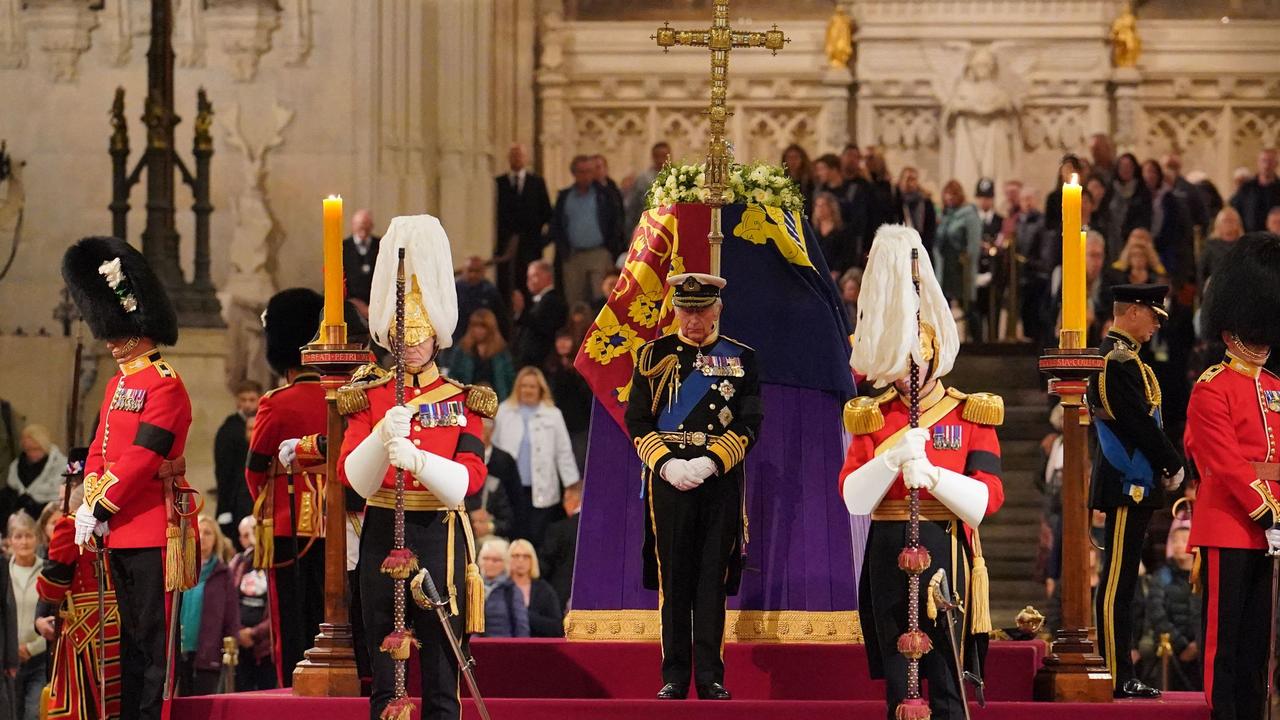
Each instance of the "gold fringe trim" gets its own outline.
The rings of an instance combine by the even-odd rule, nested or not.
[[[727,610],[724,641],[729,642],[801,643],[829,643],[862,644],[863,640],[858,611],[791,611]],[[660,638],[660,616],[657,610],[620,609],[616,610],[571,610],[565,620],[566,637],[573,641],[613,641],[658,642]]]
[[[337,390],[335,394],[337,408],[340,414],[347,415],[364,410],[370,406],[365,390],[385,384],[393,380],[393,375],[373,362],[359,368],[352,375],[351,381]]]
[[[976,528],[972,540],[974,552],[971,574],[969,609],[971,621],[971,632],[975,634],[989,634],[992,630],[989,595],[990,591],[988,571],[983,557],[980,538]]]
[[[1190,583],[1191,593],[1198,595],[1202,594],[1202,585],[1200,580],[1202,565],[1202,555],[1199,547],[1193,550],[1193,564],[1190,573]]]
[[[253,567],[260,570],[273,568],[274,562],[274,556],[273,479],[270,479],[264,486],[254,503],[252,514],[256,520],[254,531],[255,542],[253,560]]]
[[[998,426],[1004,423],[1004,404],[1001,396],[990,393],[972,393],[967,396],[962,413],[962,419],[979,424],[994,426]]]
[[[165,572],[165,591],[185,591],[195,586],[198,579],[199,569],[198,546],[191,536],[191,532],[183,533],[179,527],[172,525],[166,528]]]
[[[885,424],[885,420],[878,403],[871,397],[861,396],[849,400],[844,407],[843,420],[845,429],[853,435],[864,435],[873,433],[883,428]]]

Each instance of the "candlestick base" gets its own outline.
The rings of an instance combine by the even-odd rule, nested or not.
[[[323,697],[355,697],[361,694],[360,680],[356,667],[351,628],[347,623],[333,624],[323,623],[315,640],[316,646],[306,651],[304,660],[298,663],[293,674],[292,692],[296,696]]]
[[[1113,701],[1113,680],[1103,658],[1097,653],[1088,628],[1064,629],[1059,630],[1043,666],[1037,673],[1034,684],[1034,698],[1039,701],[1108,703]]]

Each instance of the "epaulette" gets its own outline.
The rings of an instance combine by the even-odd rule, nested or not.
[[[1127,362],[1136,359],[1138,356],[1137,352],[1121,344],[1117,344],[1106,356],[1107,361]]]
[[[1199,377],[1197,381],[1198,383],[1209,382],[1226,368],[1226,365],[1222,363],[1218,363],[1206,369]]]
[[[948,392],[965,402],[960,416],[966,421],[984,425],[995,426],[1002,425],[1004,418],[1004,406],[1002,397],[995,394],[982,392],[965,394],[950,388]]]
[[[733,338],[727,336],[721,335],[721,338],[748,350],[752,350],[754,353],[754,348],[740,341]]]
[[[270,397],[279,392],[286,387],[289,387],[289,385],[283,385],[271,389],[267,391],[260,396],[260,400],[264,400]]]
[[[161,378],[174,378],[178,377],[176,370],[164,359],[159,359],[152,364]]]
[[[376,364],[370,363],[361,367],[354,372],[350,381],[338,389],[336,395],[337,408],[341,415],[349,415],[369,408],[369,402],[365,391],[385,384],[393,380],[393,375]]]
[[[853,398],[846,403],[843,414],[845,428],[853,435],[864,435],[876,432],[884,427],[885,421],[880,405],[888,402],[897,397],[897,390],[891,387],[878,396],[861,396]]]
[[[467,408],[487,418],[495,417],[498,407],[498,399],[495,391],[490,387],[478,385],[469,385],[444,376],[445,381],[465,391],[466,395],[465,404]]]

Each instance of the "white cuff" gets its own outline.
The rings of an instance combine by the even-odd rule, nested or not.
[[[890,469],[883,455],[874,458],[849,474],[844,480],[843,489],[843,498],[849,513],[856,515],[868,515],[879,505],[898,475],[898,473]]]
[[[468,472],[465,466],[457,462],[426,451],[419,451],[421,459],[421,474],[414,474],[439,500],[449,507],[455,507],[463,502],[468,486]]]
[[[978,527],[985,517],[989,494],[989,489],[985,483],[956,472],[942,468],[937,468],[938,481],[930,493],[952,511],[962,521],[971,527]]]
[[[376,428],[346,457],[344,468],[350,486],[362,497],[367,499],[379,489],[389,466],[387,454]]]

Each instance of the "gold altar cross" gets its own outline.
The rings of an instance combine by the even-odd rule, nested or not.
[[[775,24],[770,31],[735,31],[729,24],[729,0],[714,0],[714,19],[711,28],[703,30],[678,30],[665,23],[652,37],[666,53],[673,46],[707,47],[711,52],[711,99],[707,113],[709,117],[709,139],[707,156],[706,181],[710,196],[707,203],[712,209],[711,229],[709,233],[711,272],[718,275],[720,270],[720,247],[723,240],[720,225],[720,210],[726,201],[724,197],[732,159],[732,149],[725,136],[726,120],[730,114],[726,108],[727,88],[728,54],[734,48],[764,47],[775,54],[790,41]]]

